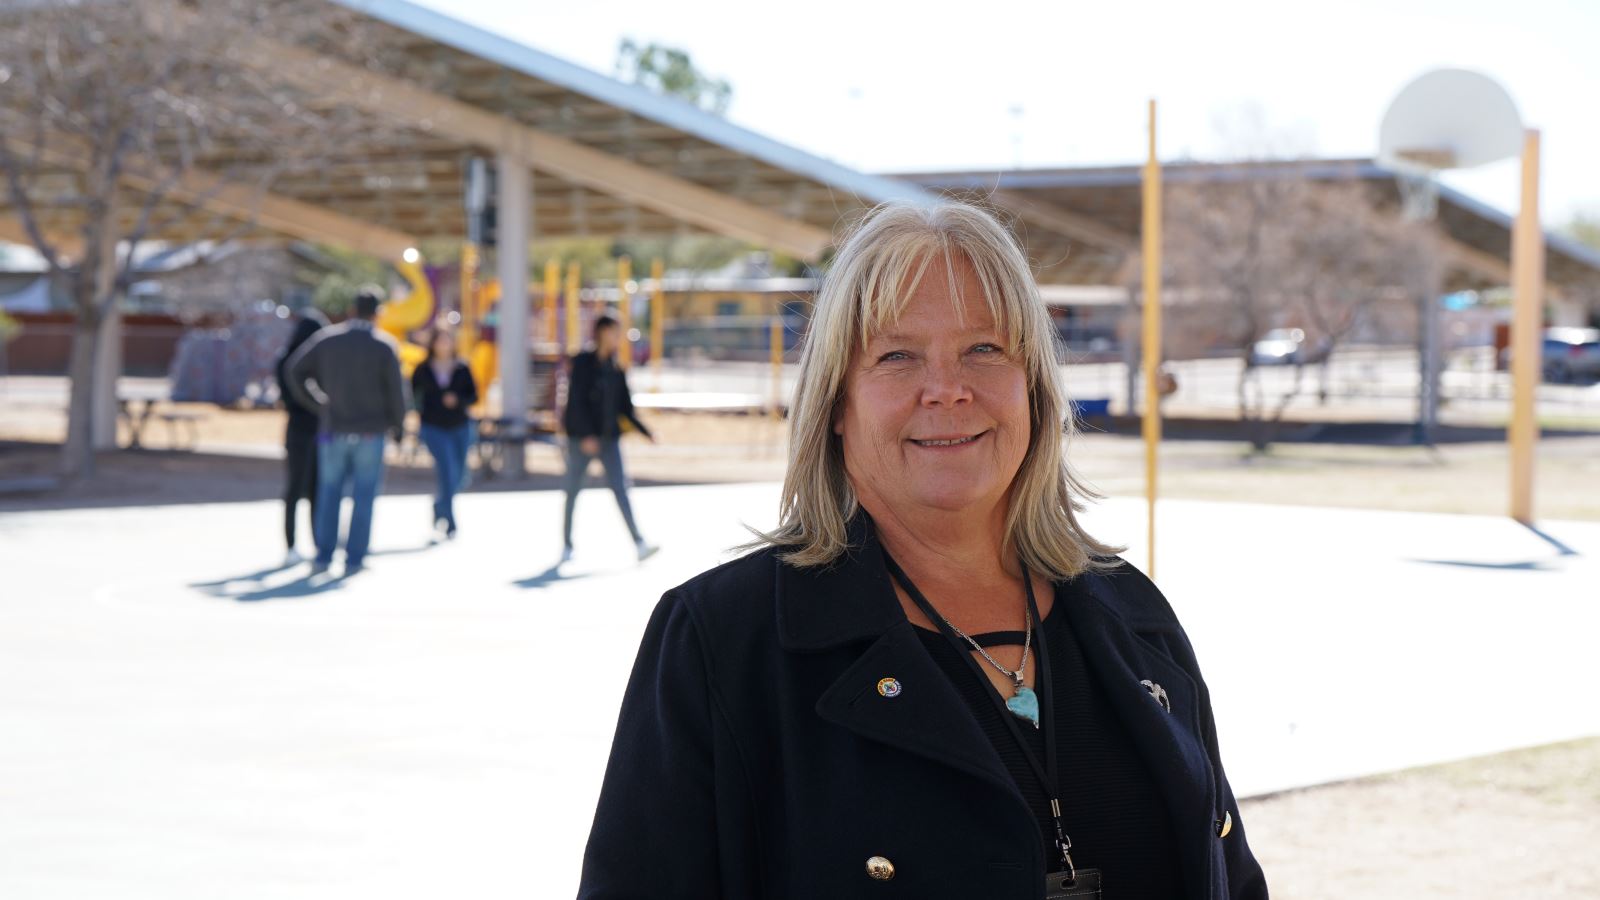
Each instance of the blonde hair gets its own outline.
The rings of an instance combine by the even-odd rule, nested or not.
[[[791,412],[789,460],[782,493],[779,527],[760,533],[750,547],[783,547],[782,560],[801,567],[830,565],[848,550],[847,524],[860,507],[846,475],[841,441],[832,429],[851,360],[873,334],[898,317],[934,259],[944,259],[954,290],[953,257],[959,255],[971,265],[997,326],[1007,335],[1027,374],[1031,427],[1029,446],[1013,483],[1003,545],[1008,555],[1018,555],[1030,569],[1063,580],[1088,569],[1109,569],[1118,550],[1089,536],[1077,519],[1086,498],[1099,498],[1068,466],[1063,449],[1075,428],[1057,364],[1058,335],[1043,304],[1025,256],[1009,231],[989,211],[949,200],[932,206],[898,202],[881,205],[867,214],[847,236],[831,264],[816,299]]]

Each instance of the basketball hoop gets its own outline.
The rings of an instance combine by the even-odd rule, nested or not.
[[[1424,74],[1406,86],[1391,103],[1380,125],[1378,162],[1395,176],[1404,214],[1412,220],[1430,221],[1437,216],[1438,173],[1444,170],[1474,167],[1515,156],[1520,152],[1522,129],[1521,118],[1509,94],[1497,83],[1481,73],[1460,69],[1437,69]]]
[[[1459,69],[1441,69],[1427,72],[1410,83],[1393,99],[1380,125],[1378,162],[1395,177],[1404,216],[1414,221],[1433,221],[1437,214],[1439,187],[1436,173],[1448,169],[1475,167],[1519,154],[1523,131],[1520,116],[1509,94],[1498,83],[1480,73]],[[1432,445],[1440,402],[1442,361],[1440,311],[1436,296],[1419,295],[1418,345],[1419,375],[1417,443]]]
[[[1414,221],[1433,221],[1437,215],[1438,187],[1437,170],[1420,166],[1402,167],[1391,164],[1402,204],[1402,213],[1406,219]]]

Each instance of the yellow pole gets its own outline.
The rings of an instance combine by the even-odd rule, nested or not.
[[[557,300],[560,290],[560,263],[555,259],[549,259],[546,264],[544,272],[544,326],[543,330],[544,340],[551,345],[557,342]]]
[[[460,359],[469,359],[477,337],[477,315],[476,306],[478,249],[475,244],[468,242],[463,245],[461,254],[459,311],[461,316],[461,323],[458,330],[457,351]]]
[[[770,324],[771,381],[772,387],[771,416],[775,419],[781,419],[783,344],[783,324],[781,315],[774,315]]]
[[[1143,314],[1143,359],[1144,403],[1142,421],[1142,431],[1145,448],[1147,503],[1147,536],[1148,546],[1147,575],[1154,579],[1156,572],[1156,518],[1158,451],[1161,434],[1158,382],[1158,373],[1161,356],[1161,173],[1156,144],[1156,101],[1152,98],[1148,104],[1148,157],[1143,176],[1142,239],[1144,303]]]
[[[577,353],[582,347],[579,310],[580,266],[577,261],[571,261],[568,266],[567,272],[565,308],[566,312],[566,351],[569,355]]]
[[[1513,313],[1511,348],[1513,403],[1509,435],[1511,458],[1511,517],[1524,524],[1532,526],[1534,519],[1533,485],[1538,433],[1536,414],[1536,391],[1542,368],[1540,331],[1542,323],[1544,283],[1544,248],[1542,230],[1539,220],[1539,177],[1540,131],[1527,129],[1522,154],[1521,208],[1514,224],[1512,255]]]
[[[652,261],[651,269],[653,282],[651,294],[650,320],[651,342],[651,366],[655,377],[654,391],[661,389],[664,348],[664,262],[660,257]]]
[[[619,363],[622,368],[628,368],[632,354],[629,333],[632,326],[631,319],[631,295],[628,288],[628,284],[632,277],[630,257],[624,255],[617,260],[618,306],[618,316],[621,335],[619,349]]]

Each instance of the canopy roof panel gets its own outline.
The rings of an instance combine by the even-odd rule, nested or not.
[[[1136,256],[1141,230],[1142,166],[1110,166],[1029,170],[928,172],[895,175],[926,189],[984,200],[1013,215],[1042,280],[1065,284],[1116,284],[1130,251]],[[1256,180],[1298,178],[1328,182],[1359,182],[1371,185],[1379,202],[1399,206],[1398,174],[1366,159],[1332,159],[1234,163],[1183,163],[1163,166],[1163,185],[1248,183]],[[1454,250],[1452,280],[1476,284],[1495,283],[1498,268],[1508,267],[1512,217],[1447,186],[1439,185],[1438,223]],[[1600,252],[1559,234],[1546,233],[1546,276],[1553,287],[1593,293],[1600,289]],[[1052,214],[1071,218],[1056,229],[1041,225]],[[1089,233],[1068,227],[1086,222],[1103,227],[1104,231]]]
[[[827,246],[842,219],[885,200],[931,201],[933,197],[912,183],[859,172],[748,131],[687,103],[624,83],[405,0],[328,0],[359,14],[364,40],[371,30],[372,59],[360,66],[339,57],[339,35],[328,35],[324,46],[258,44],[239,49],[239,65],[281,84],[284,102],[370,120],[365,136],[300,168],[281,172],[282,159],[247,134],[223,135],[195,158],[199,170],[238,185],[266,185],[270,197],[331,212],[347,221],[415,239],[464,237],[463,183],[468,159],[508,151],[534,169],[532,236],[659,236],[688,233],[723,233],[799,256],[814,258]],[[210,217],[173,208],[157,218],[168,221],[153,238],[189,240],[218,236]],[[298,231],[282,215],[259,229],[323,241],[334,236]],[[54,230],[72,229],[72,203],[41,215]],[[70,202],[74,158],[56,160],[69,188],[54,195]]]

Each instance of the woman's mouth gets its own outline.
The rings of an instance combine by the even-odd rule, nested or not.
[[[955,436],[943,436],[920,439],[911,439],[911,442],[920,447],[935,449],[944,448],[953,448],[968,445],[973,443],[985,435],[987,430],[973,435]]]

